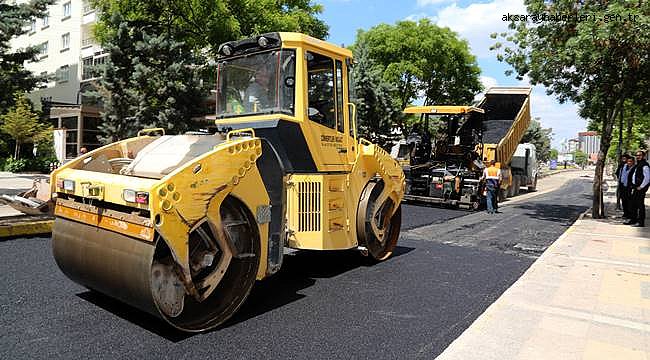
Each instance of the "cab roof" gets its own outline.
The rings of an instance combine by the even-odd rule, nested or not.
[[[307,46],[314,47],[339,57],[352,58],[353,54],[350,50],[333,44],[304,34],[291,32],[270,32],[243,39],[226,42],[221,44],[218,49],[219,58],[226,58],[249,54],[267,49],[291,48]],[[265,38],[265,45],[260,42],[261,38]]]
[[[473,112],[480,113],[484,113],[484,110],[480,108],[472,106],[415,106],[407,107],[403,112],[407,114],[433,114],[444,115],[463,114],[467,114]]]
[[[321,48],[321,49],[347,57],[353,57],[352,53],[349,49],[338,46],[333,44],[301,33],[289,32],[279,32],[280,37],[283,43],[288,45],[291,43],[295,44],[298,43],[308,44],[315,47]]]

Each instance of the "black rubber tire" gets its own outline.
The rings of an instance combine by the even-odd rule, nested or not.
[[[373,233],[371,225],[365,220],[363,224],[359,222],[359,219],[368,219],[372,208],[373,202],[379,195],[383,189],[383,183],[369,183],[366,188],[362,193],[362,199],[359,206],[357,216],[358,222],[357,227],[359,243],[368,249],[368,253],[373,262],[377,262],[385,260],[391,256],[397,243],[401,226],[401,205],[397,205],[397,208],[389,220],[384,233],[384,239],[380,240]],[[363,206],[364,201],[363,196],[369,196],[365,210]]]

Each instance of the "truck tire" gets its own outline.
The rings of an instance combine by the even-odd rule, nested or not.
[[[528,192],[534,192],[536,191],[537,181],[538,180],[537,175],[536,175],[533,181],[532,185],[528,186]]]
[[[505,201],[508,197],[508,190],[510,189],[504,189],[500,188],[498,192],[498,201],[501,202]]]
[[[520,189],[521,181],[520,177],[515,177],[513,180],[513,196],[518,196],[520,192]]]

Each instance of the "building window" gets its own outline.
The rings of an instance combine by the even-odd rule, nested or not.
[[[93,45],[94,44],[94,40],[91,27],[82,27],[81,37],[82,39],[81,44],[82,48],[88,47]]]
[[[36,29],[36,20],[34,19],[32,19],[30,25],[30,32],[29,30],[30,34],[31,34],[35,33]]]
[[[82,146],[86,147],[90,150],[95,149],[101,146],[101,143],[98,136],[102,134],[98,129],[101,122],[101,118],[95,117],[88,117],[84,116],[83,121]]]
[[[103,69],[102,65],[104,65],[108,56],[106,55],[100,55],[99,57],[95,57],[91,56],[87,57],[82,60],[82,80],[86,80],[96,78],[101,76]]]
[[[49,14],[45,14],[42,19],[42,27],[43,29],[49,27]]]
[[[62,51],[68,50],[70,46],[70,33],[67,33],[62,35]]]
[[[106,54],[103,56],[95,57],[94,60],[94,65],[97,66],[103,65],[105,64],[108,57],[108,54]]]
[[[93,72],[93,57],[91,57],[93,56],[87,57],[82,60],[82,80],[85,80],[90,79],[94,77]]]
[[[47,41],[43,43],[42,42],[39,46],[38,44],[38,49],[40,58],[43,58],[48,56],[48,43]]]
[[[63,4],[63,19],[61,20],[64,20],[70,17],[71,15],[71,2],[67,2]]]
[[[77,139],[78,129],[78,117],[66,117],[61,119],[61,127],[66,129],[66,157],[70,158],[78,156],[77,149]]]
[[[82,3],[82,11],[84,15],[94,11],[93,7],[92,6],[88,0],[84,0]]]
[[[70,71],[69,67],[70,66],[66,65],[60,67],[57,74],[57,82],[59,83],[63,83],[69,81]]]

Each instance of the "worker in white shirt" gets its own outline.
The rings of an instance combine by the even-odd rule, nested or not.
[[[500,169],[496,166],[496,162],[492,160],[489,167],[484,169],[482,178],[485,182],[487,197],[486,201],[487,203],[487,212],[490,214],[494,214],[496,211],[497,196],[500,184],[502,180],[502,175]]]
[[[650,185],[650,166],[646,160],[644,151],[638,150],[636,154],[637,165],[631,170],[631,175],[629,175],[632,191],[630,207],[631,210],[630,219],[624,223],[637,227],[644,227],[645,223],[645,210],[644,199]]]

